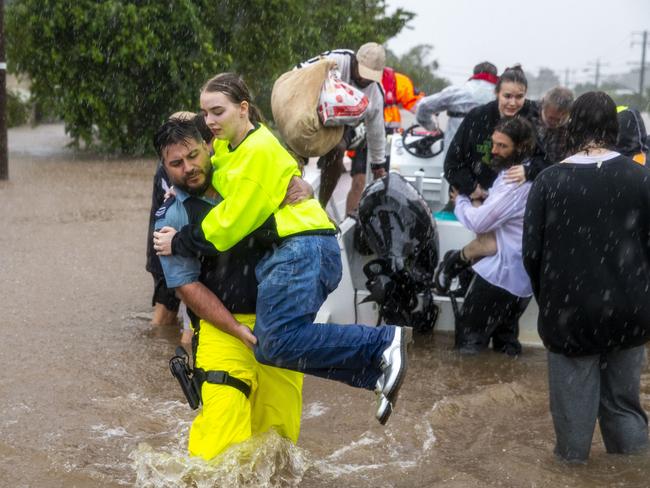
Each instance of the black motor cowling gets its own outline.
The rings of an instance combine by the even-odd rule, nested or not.
[[[417,330],[424,331],[433,329],[438,311],[432,297],[433,278],[439,254],[437,228],[430,209],[415,187],[397,173],[391,173],[380,179],[376,180],[365,189],[360,201],[357,246],[367,248],[378,256],[364,266],[370,296],[365,301],[376,301],[380,308],[380,315],[387,323],[412,326]]]

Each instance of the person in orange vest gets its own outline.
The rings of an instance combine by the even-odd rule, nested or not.
[[[399,106],[408,111],[414,112],[416,103],[425,95],[415,88],[412,81],[409,77],[390,68],[386,67],[383,72],[382,83],[385,104],[384,111],[384,117],[387,133],[392,133],[401,127],[401,116]]]

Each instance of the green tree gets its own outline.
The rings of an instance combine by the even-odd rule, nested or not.
[[[75,2],[56,0],[14,0],[7,8],[8,55],[10,70],[28,75],[31,80],[34,101],[60,117],[76,143],[113,152],[141,153],[150,149],[151,136],[162,120],[173,110],[197,108],[199,88],[209,77],[221,71],[234,71],[243,75],[264,113],[270,114],[270,93],[275,79],[298,62],[328,49],[341,48],[355,49],[369,40],[381,43],[396,35],[415,15],[400,8],[388,16],[384,0],[340,0],[336,2],[309,0],[178,0],[167,2],[152,0],[79,0]]]
[[[232,61],[230,69],[242,75],[253,92],[257,103],[266,115],[270,114],[270,96],[274,81],[283,73],[298,63],[328,50],[343,48],[355,50],[368,41],[383,43],[400,32],[415,15],[401,8],[387,16],[385,0],[339,0],[335,2],[324,2],[320,0],[244,0],[219,2],[220,8],[214,8],[214,0],[206,0],[203,10],[207,24],[217,26],[216,44],[224,46]]]
[[[210,32],[203,23],[196,5],[190,1],[175,1],[172,16],[168,5],[154,0],[131,2],[117,0],[64,2],[56,0],[15,0],[7,8],[8,57],[12,71],[26,74],[31,78],[33,100],[49,108],[63,120],[75,143],[112,152],[142,153],[151,149],[151,136],[160,123],[172,110],[196,106],[197,87],[214,72],[228,64],[228,57],[214,49]]]
[[[450,84],[448,80],[437,76],[435,73],[439,66],[436,60],[430,60],[431,51],[433,50],[433,46],[426,44],[414,46],[406,53],[399,57],[389,50],[387,52],[387,65],[399,72],[409,76],[413,82],[415,87],[428,95],[438,92]]]
[[[622,105],[636,108],[642,112],[650,110],[650,87],[646,91],[645,96],[641,97],[638,93],[629,93],[629,89],[616,82],[603,82],[597,89],[594,83],[589,82],[578,84],[573,88],[577,97],[587,92],[596,90],[603,91],[610,95],[617,105]]]

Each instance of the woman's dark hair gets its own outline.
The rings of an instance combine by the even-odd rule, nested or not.
[[[536,145],[535,131],[530,121],[523,117],[517,116],[504,118],[500,119],[495,127],[494,132],[499,132],[508,136],[512,141],[514,145],[513,155],[508,160],[514,164],[520,164],[533,155]]]
[[[568,136],[568,151],[574,153],[586,150],[590,148],[604,148],[613,149],[616,144],[618,133],[618,123],[616,105],[610,96],[601,91],[592,91],[584,94],[577,98],[573,104],[567,128]]]
[[[512,67],[506,68],[499,78],[495,88],[496,93],[500,93],[502,82],[510,82],[519,84],[523,85],[527,90],[528,86],[528,82],[521,65],[517,64]]]
[[[488,73],[497,76],[498,72],[496,66],[490,62],[484,61],[474,66],[473,71],[474,75],[481,73]]]
[[[201,92],[222,92],[234,103],[239,103],[246,101],[249,106],[249,118],[252,123],[256,125],[265,122],[258,108],[253,104],[249,89],[241,77],[235,73],[227,72],[217,75],[206,82],[202,87]]]

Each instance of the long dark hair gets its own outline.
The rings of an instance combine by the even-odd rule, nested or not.
[[[508,159],[508,163],[516,164],[520,164],[533,155],[536,145],[535,131],[530,121],[518,114],[513,117],[501,118],[495,127],[494,132],[499,132],[505,134],[512,140],[514,147],[513,154]],[[498,167],[499,170],[504,168]]]
[[[510,82],[520,84],[524,86],[527,91],[528,85],[527,79],[521,65],[517,64],[512,67],[506,68],[499,78],[499,79],[495,87],[495,92],[499,94],[503,82]]]
[[[239,103],[246,101],[249,106],[249,119],[255,125],[265,122],[258,108],[253,104],[249,89],[241,77],[235,73],[229,72],[216,75],[205,83],[200,92],[222,92],[234,103]]]
[[[610,96],[601,91],[592,91],[584,94],[577,98],[573,104],[567,128],[568,136],[568,152],[573,153],[584,151],[590,148],[604,148],[613,149],[616,144],[619,129],[617,116],[616,105]]]

